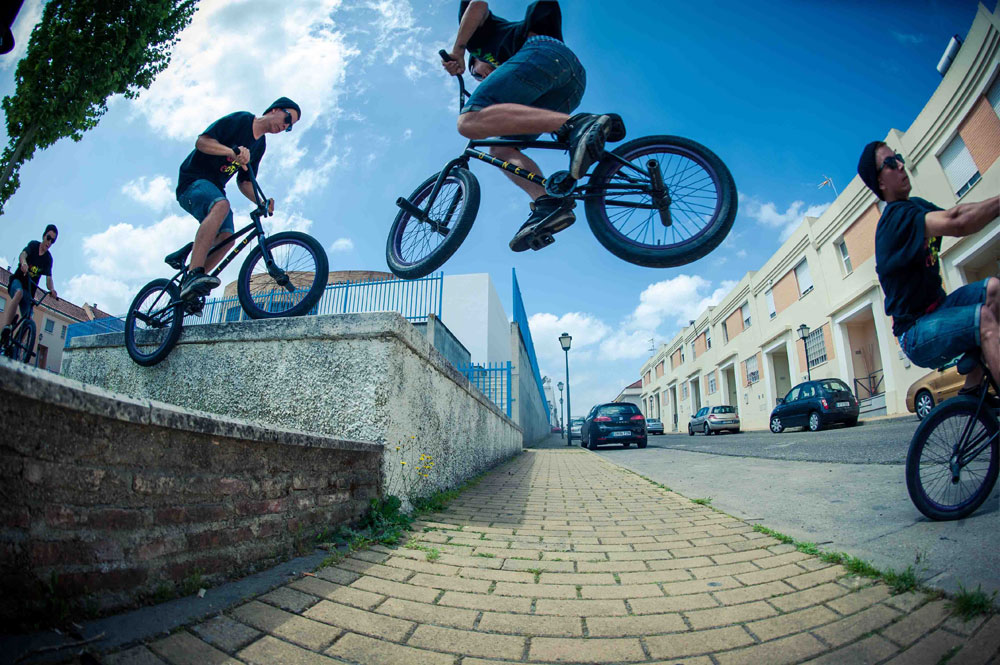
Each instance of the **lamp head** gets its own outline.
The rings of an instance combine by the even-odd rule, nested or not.
[[[804,340],[808,337],[809,333],[809,327],[804,324],[802,324],[797,328],[800,339]]]
[[[571,344],[572,338],[568,333],[564,332],[559,338],[559,341],[563,350],[567,351],[571,348]]]

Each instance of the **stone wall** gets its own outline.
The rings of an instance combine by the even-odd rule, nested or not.
[[[8,627],[34,612],[51,610],[52,603],[72,603],[84,597],[101,609],[119,609],[147,596],[200,580],[207,584],[269,565],[311,546],[316,532],[358,520],[378,491],[383,446],[257,425],[110,392],[2,359],[0,363],[0,420],[3,424],[0,456],[0,597],[19,601],[0,603],[0,614]]]
[[[135,365],[125,351],[121,333],[75,338],[65,354],[64,375],[135,397],[152,399],[237,418],[342,438],[387,444],[383,465],[387,492],[399,495],[428,494],[437,490],[450,488],[521,451],[521,429],[478,390],[439,353],[424,336],[397,313],[364,313],[272,319],[186,327],[178,344],[164,362],[148,368]],[[399,472],[417,467],[422,453],[433,457],[434,471],[416,487],[407,487]]]
[[[512,389],[513,412],[516,421],[523,431],[523,445],[530,445],[549,435],[551,428],[546,413],[542,395],[535,380],[532,366],[517,323],[512,321],[510,325],[511,336],[512,376],[511,375]]]

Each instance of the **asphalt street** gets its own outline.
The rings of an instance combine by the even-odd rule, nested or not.
[[[661,483],[690,498],[711,498],[711,505],[731,515],[777,530],[798,540],[816,543],[826,550],[844,552],[869,561],[879,567],[901,571],[912,564],[923,582],[950,592],[979,585],[987,592],[1000,591],[1000,482],[979,511],[964,520],[936,523],[925,518],[911,503],[905,485],[904,464],[909,442],[919,421],[914,418],[874,420],[854,428],[834,428],[816,433],[794,429],[778,435],[765,431],[690,437],[686,433],[651,436],[647,449],[604,447],[596,451],[607,459]]]

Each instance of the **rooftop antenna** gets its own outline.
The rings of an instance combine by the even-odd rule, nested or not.
[[[824,181],[818,185],[818,190],[828,185],[833,189],[836,198],[839,195],[833,182],[831,177],[824,175]]]

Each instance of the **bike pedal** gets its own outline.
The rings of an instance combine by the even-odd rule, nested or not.
[[[555,242],[552,234],[545,233],[533,237],[529,239],[529,245],[532,250],[537,251]]]

